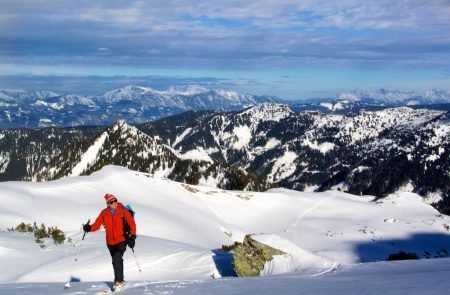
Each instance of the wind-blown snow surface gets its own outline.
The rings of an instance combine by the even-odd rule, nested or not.
[[[73,264],[82,234],[79,226],[89,218],[93,220],[105,205],[103,195],[107,192],[115,194],[124,204],[131,203],[137,212],[138,236],[136,250],[145,280],[149,281],[152,294],[249,294],[256,290],[265,294],[300,294],[302,289],[306,293],[327,294],[340,285],[347,292],[360,293],[372,286],[388,287],[416,285],[420,282],[431,284],[412,291],[445,290],[450,286],[447,279],[450,269],[448,259],[400,263],[373,263],[354,265],[360,262],[376,262],[402,250],[416,253],[421,257],[441,257],[450,252],[450,237],[445,226],[450,225],[450,218],[438,212],[413,193],[400,193],[392,195],[382,201],[374,202],[372,196],[361,197],[334,191],[319,193],[308,193],[276,188],[264,193],[226,191],[206,186],[193,186],[170,181],[150,178],[147,174],[131,171],[121,167],[108,166],[93,175],[67,178],[45,183],[32,183],[14,182],[0,183],[0,254],[3,270],[0,275],[0,292],[6,294],[61,294],[63,283],[68,280],[73,268],[73,276],[82,282],[73,284],[71,291],[80,294],[92,294],[105,287],[105,283],[85,283],[111,281],[113,276],[109,253],[105,245],[104,232],[89,233],[81,246],[79,261]],[[221,245],[240,241],[249,233],[261,241],[287,252],[267,264],[261,279],[225,279],[207,282],[213,278],[231,274],[230,263],[231,255],[216,251]],[[57,247],[47,240],[45,250],[39,247],[31,235],[9,232],[4,230],[22,222],[31,223],[34,221],[63,229],[73,241]],[[131,252],[127,251],[125,258],[125,276],[128,281],[140,281],[141,277]],[[133,283],[125,293],[142,294],[144,286],[140,283]],[[396,277],[403,281],[382,285]],[[352,284],[352,278],[368,286]],[[416,273],[410,270],[415,267],[421,267]],[[266,275],[283,274],[275,277]]]

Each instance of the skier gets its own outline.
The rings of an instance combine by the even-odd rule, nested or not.
[[[114,283],[112,289],[114,291],[120,290],[123,286],[124,279],[123,268],[123,255],[126,250],[127,243],[132,250],[135,246],[136,232],[136,225],[130,211],[124,208],[123,204],[117,201],[117,198],[111,194],[106,194],[104,197],[108,207],[102,210],[96,220],[92,225],[86,224],[82,227],[85,232],[90,232],[97,231],[103,225],[106,231],[106,240],[107,246],[111,255],[114,272]],[[125,228],[128,224],[130,231],[130,236],[125,238]]]

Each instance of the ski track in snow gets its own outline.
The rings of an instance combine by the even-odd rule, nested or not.
[[[329,268],[321,272],[315,273],[317,274],[312,274],[309,276],[314,277],[320,276],[325,274],[330,273],[337,270],[339,268],[340,264],[338,262],[334,262],[332,266]]]
[[[210,206],[204,201],[202,197],[199,198],[200,201],[204,206],[209,211],[218,218],[218,219],[223,221],[224,223],[228,224],[232,223],[230,221]]]
[[[327,201],[336,197],[335,195],[323,199],[313,206],[304,211],[298,216],[296,220],[291,226],[292,228],[297,227],[298,223],[303,217],[317,209],[320,206]]]

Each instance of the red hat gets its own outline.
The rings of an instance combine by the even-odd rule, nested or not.
[[[107,195],[106,193],[104,197],[106,201],[106,203],[107,203],[112,200],[114,199],[118,199],[112,194],[107,193]]]

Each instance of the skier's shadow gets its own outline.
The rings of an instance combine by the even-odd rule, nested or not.
[[[112,289],[114,283],[111,281],[104,281],[104,284],[110,289]]]
[[[212,257],[219,273],[222,277],[224,277],[237,276],[233,268],[232,263],[233,254],[231,253],[215,249],[211,251],[215,254]]]

